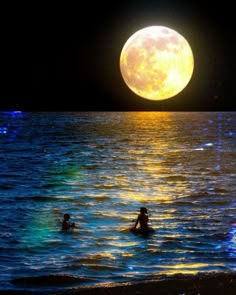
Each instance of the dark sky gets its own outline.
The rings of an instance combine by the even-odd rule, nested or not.
[[[147,0],[101,1],[76,1],[73,5],[66,2],[51,4],[39,2],[31,4],[10,4],[6,7],[1,7],[1,64],[0,109],[40,111],[46,110],[73,111],[153,110],[158,111],[236,111],[235,88],[235,34],[233,1],[225,1],[211,4],[206,1],[169,1]],[[181,93],[169,100],[157,101],[150,101],[137,96],[126,86],[120,74],[119,65],[119,58],[122,47],[128,38],[136,31],[149,25],[164,25],[177,31],[187,39],[193,50],[195,65],[194,71],[191,81]]]

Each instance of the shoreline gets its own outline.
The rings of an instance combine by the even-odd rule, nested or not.
[[[235,294],[236,290],[236,272],[223,272],[219,273],[201,273],[194,275],[190,275],[178,274],[166,277],[135,282],[115,283],[102,284],[98,286],[92,286],[90,287],[86,286],[65,288],[64,285],[62,290],[52,291],[44,290],[39,287],[39,291],[27,291],[27,285],[24,285],[24,290],[0,290],[0,295],[6,294],[7,295],[31,295],[35,294],[50,295],[124,295],[142,295],[146,294],[151,295],[157,294],[159,295],[166,294],[170,295],[174,294],[178,295],[182,294],[189,295],[189,294],[196,295],[211,294],[228,295]]]

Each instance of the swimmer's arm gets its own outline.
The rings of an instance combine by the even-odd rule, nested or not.
[[[75,224],[74,222],[70,224],[70,227],[73,228],[78,228]]]
[[[138,216],[135,223],[134,228],[136,228],[138,224],[139,220],[139,216]]]

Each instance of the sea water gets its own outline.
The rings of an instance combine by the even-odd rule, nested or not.
[[[35,291],[44,289],[53,290],[78,286],[93,286],[104,283],[128,282],[173,274],[236,270],[236,113],[232,112],[21,112],[0,112],[0,216],[1,220],[0,243],[0,290],[27,288],[25,284],[17,284],[15,280],[21,278],[36,278],[36,282],[27,287]],[[129,230],[134,225],[140,206],[147,207],[151,224],[155,231],[152,235],[145,236],[132,234]],[[78,228],[65,232],[60,229],[64,213],[69,213]],[[75,283],[66,283],[66,278],[76,278]],[[47,277],[51,285],[44,284]]]

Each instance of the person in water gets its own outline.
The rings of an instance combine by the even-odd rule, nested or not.
[[[145,207],[141,207],[140,209],[140,213],[139,213],[134,226],[133,229],[135,231],[139,229],[141,231],[149,231],[150,227],[149,229],[149,219],[147,209]],[[140,225],[139,226],[139,227],[136,226]]]
[[[62,224],[62,228],[63,230],[67,230],[71,228],[75,228],[75,223],[73,222],[74,223],[69,222],[70,216],[70,215],[66,213],[65,215],[64,213],[64,218]]]

